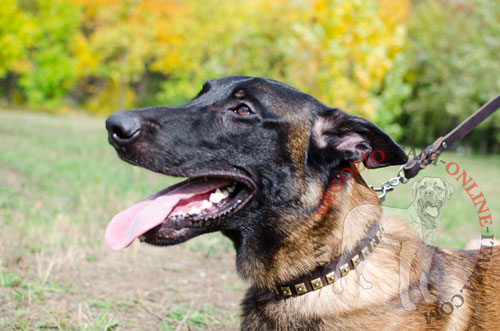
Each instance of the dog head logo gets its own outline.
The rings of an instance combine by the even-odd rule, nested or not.
[[[454,186],[448,182],[440,178],[434,177],[425,177],[412,184],[412,192],[414,199],[409,208],[409,216],[407,220],[414,229],[426,243],[434,243],[437,239],[440,223],[440,219],[445,202],[449,199],[454,192]]]
[[[414,199],[413,204],[415,204],[419,215],[422,218],[434,220],[440,216],[446,200],[449,199],[454,192],[454,186],[441,178],[425,177],[412,184],[412,191]]]

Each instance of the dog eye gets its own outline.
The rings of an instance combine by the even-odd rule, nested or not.
[[[234,107],[233,112],[234,112],[239,115],[248,115],[253,114],[253,113],[249,107],[244,104],[240,104],[242,105],[238,105],[235,109]]]

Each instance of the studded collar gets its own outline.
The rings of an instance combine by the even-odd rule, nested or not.
[[[337,280],[345,276],[352,270],[356,269],[360,262],[365,261],[369,255],[373,252],[381,240],[383,229],[382,224],[378,223],[374,223],[370,228],[365,236],[351,252],[346,252],[335,257],[332,261],[325,265],[319,267],[307,274],[301,276],[286,284],[281,284],[274,287],[271,291],[278,297],[283,298],[302,295],[314,291],[318,290],[333,283]]]

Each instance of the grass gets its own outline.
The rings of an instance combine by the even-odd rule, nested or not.
[[[245,287],[234,274],[234,254],[231,243],[218,233],[197,238],[176,248],[162,250],[135,244],[123,254],[110,252],[103,244],[103,233],[107,223],[116,212],[179,180],[156,174],[119,161],[113,148],[108,144],[103,119],[76,115],[62,117],[31,113],[0,111],[0,221],[2,230],[0,234],[0,329],[52,329],[83,330],[124,329],[129,330],[158,329],[166,322],[175,330],[182,321],[172,318],[165,320],[173,310],[182,315],[183,307],[192,302],[189,316],[182,329],[220,329],[235,328],[238,323],[238,303]],[[201,278],[197,273],[204,272],[203,283],[191,280],[192,286],[186,286],[187,272],[194,278]],[[228,274],[228,282],[216,282],[212,277]],[[172,302],[174,297],[181,298],[179,302]]]
[[[443,207],[441,232],[439,236],[439,246],[443,247],[462,248],[468,241],[481,238],[481,233],[486,233],[485,227],[480,227],[478,219],[478,207],[474,205],[467,192],[455,178],[459,175],[452,176],[446,172],[446,164],[454,162],[460,166],[460,172],[465,169],[467,173],[477,184],[477,188],[470,192],[475,195],[482,191],[487,201],[486,205],[490,210],[494,222],[488,231],[500,238],[500,206],[498,202],[498,196],[500,185],[500,155],[482,156],[461,155],[456,153],[446,152],[438,159],[446,163],[438,162],[434,165],[430,165],[420,172],[418,176],[408,183],[397,186],[394,191],[388,193],[383,205],[398,208],[407,208],[411,203],[413,198],[411,185],[421,178],[426,177],[438,177],[448,182],[454,186],[455,190],[453,194]],[[396,176],[398,168],[391,167],[377,170],[369,170],[362,173],[367,182],[375,186],[380,186],[382,181]],[[450,168],[451,173],[454,168]]]
[[[0,329],[17,330],[50,329],[81,330],[209,329],[216,330],[237,329],[240,300],[246,287],[236,276],[234,270],[234,254],[231,243],[219,234],[205,235],[178,246],[161,249],[135,243],[120,254],[111,252],[103,245],[103,233],[108,221],[116,212],[178,180],[155,174],[119,161],[112,147],[108,145],[103,119],[76,115],[58,117],[32,113],[0,111],[0,283]],[[468,240],[478,238],[483,230],[478,225],[475,207],[459,184],[440,164],[423,170],[419,177],[428,176],[441,177],[455,186],[455,193],[444,207],[441,245],[459,248]],[[500,185],[500,156],[481,157],[445,153],[441,158],[447,162],[455,161],[472,176],[487,199],[494,221],[491,231],[500,235],[500,207],[497,196]],[[388,194],[385,205],[403,208],[411,203],[411,183],[399,186]],[[384,180],[395,175],[396,167],[362,172],[370,184],[378,185]]]
[[[198,309],[192,309],[191,305],[181,304],[170,307],[167,319],[162,320],[161,329],[170,330],[176,330],[172,322],[175,321],[185,324],[192,327],[205,328],[212,326],[218,326],[229,325],[236,326],[238,321],[236,316],[232,316],[227,319],[217,319],[213,317],[215,311],[216,313],[220,309],[207,305],[203,305]]]

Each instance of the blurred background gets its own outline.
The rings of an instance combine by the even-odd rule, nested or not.
[[[107,142],[103,118],[114,111],[155,105],[176,106],[194,97],[205,80],[230,75],[263,76],[279,80],[311,94],[323,102],[374,121],[406,148],[417,147],[417,151],[445,134],[500,91],[500,0],[249,0],[243,1],[165,0],[1,0],[0,13],[0,329],[154,330],[238,329],[240,300],[247,285],[238,279],[234,270],[234,254],[231,244],[219,234],[206,235],[175,247],[161,249],[137,244],[120,253],[111,253],[103,244],[103,232],[108,221],[116,212],[180,179],[167,178],[120,162]],[[443,153],[442,160],[456,162],[474,178],[487,200],[494,222],[492,228],[500,235],[500,208],[498,201],[500,182],[500,110],[479,126],[451,152]],[[477,210],[459,183],[438,165],[422,172],[420,176],[440,176],[457,188],[444,211],[440,245],[461,248],[468,240],[481,238]],[[409,184],[389,194],[386,204],[404,208],[412,201]],[[368,182],[377,185],[395,174],[397,167],[367,172]]]

